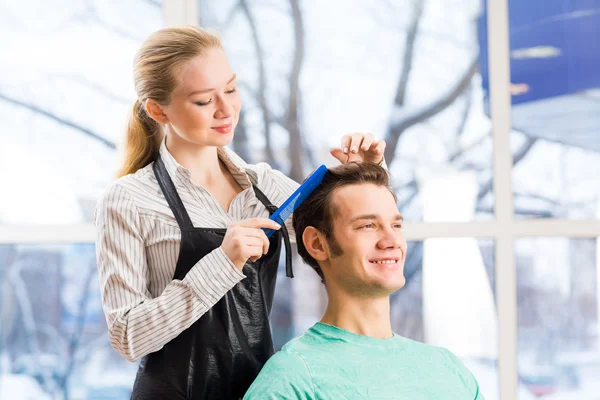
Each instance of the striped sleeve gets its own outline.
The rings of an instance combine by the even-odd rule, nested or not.
[[[127,191],[117,184],[109,187],[98,204],[95,215],[97,260],[103,308],[106,317],[111,345],[129,361],[135,361],[148,354],[157,351],[196,321],[228,291],[245,277],[233,264],[219,247],[203,258],[191,269],[183,280],[172,280],[159,296],[152,298],[148,288],[148,269],[142,224],[138,210]]]
[[[288,177],[280,171],[272,169],[267,163],[260,163],[265,169],[264,178],[269,188],[267,196],[273,198],[273,202],[278,206],[280,206],[286,201],[288,197],[292,195],[300,185],[295,181]],[[296,237],[292,222],[292,217],[289,217],[285,222],[286,227],[288,230],[291,242],[296,244]]]

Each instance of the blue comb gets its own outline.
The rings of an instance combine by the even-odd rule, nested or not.
[[[281,225],[283,225],[285,221],[315,189],[319,186],[328,170],[325,165],[322,165],[314,171],[304,182],[269,218]],[[270,237],[275,231],[271,229],[267,229],[263,228],[267,237]]]

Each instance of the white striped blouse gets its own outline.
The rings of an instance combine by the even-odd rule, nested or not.
[[[219,247],[203,258],[191,269],[183,280],[173,280],[180,245],[181,231],[160,189],[151,164],[133,174],[124,177],[109,185],[97,205],[94,221],[96,229],[96,249],[103,308],[107,323],[111,345],[129,361],[135,361],[148,354],[159,350],[195,322],[233,287],[245,277]],[[218,148],[218,155],[244,190],[233,199],[228,212],[204,189],[192,182],[190,172],[177,163],[163,143],[159,152],[195,227],[227,228],[234,221],[257,217],[268,217],[269,213],[256,197],[251,184],[255,184],[278,207],[296,190],[298,184],[264,162],[249,166],[228,148]],[[292,241],[294,236],[290,218],[286,222]]]

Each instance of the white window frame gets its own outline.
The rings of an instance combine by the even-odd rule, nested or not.
[[[545,237],[600,238],[600,224],[598,220],[561,220],[557,219],[515,220],[511,177],[513,160],[510,148],[510,113],[511,109],[509,47],[508,0],[487,0],[488,12],[488,37],[491,117],[493,129],[495,219],[491,221],[476,221],[464,223],[407,223],[405,229],[406,239],[418,241],[436,237],[440,238],[455,237],[490,238],[495,240],[496,274],[496,293],[499,331],[498,356],[500,396],[501,400],[515,400],[517,391],[517,313],[516,272],[514,244],[516,239],[523,237]],[[92,243],[95,239],[93,224],[77,224],[73,225],[0,225],[0,244],[81,243]],[[163,0],[164,25],[196,24],[198,20],[198,0]]]

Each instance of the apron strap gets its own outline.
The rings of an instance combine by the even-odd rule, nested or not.
[[[286,276],[293,279],[292,259],[291,244],[289,236],[289,233],[285,224],[281,224],[282,239],[284,243],[286,256]],[[253,184],[253,188],[257,197],[261,202],[268,210],[271,215],[279,208],[272,204],[266,196],[257,186]]]
[[[174,184],[166,169],[166,168],[159,154],[153,165],[153,169],[158,181],[160,187],[182,231],[193,229],[193,224],[178,193]]]

